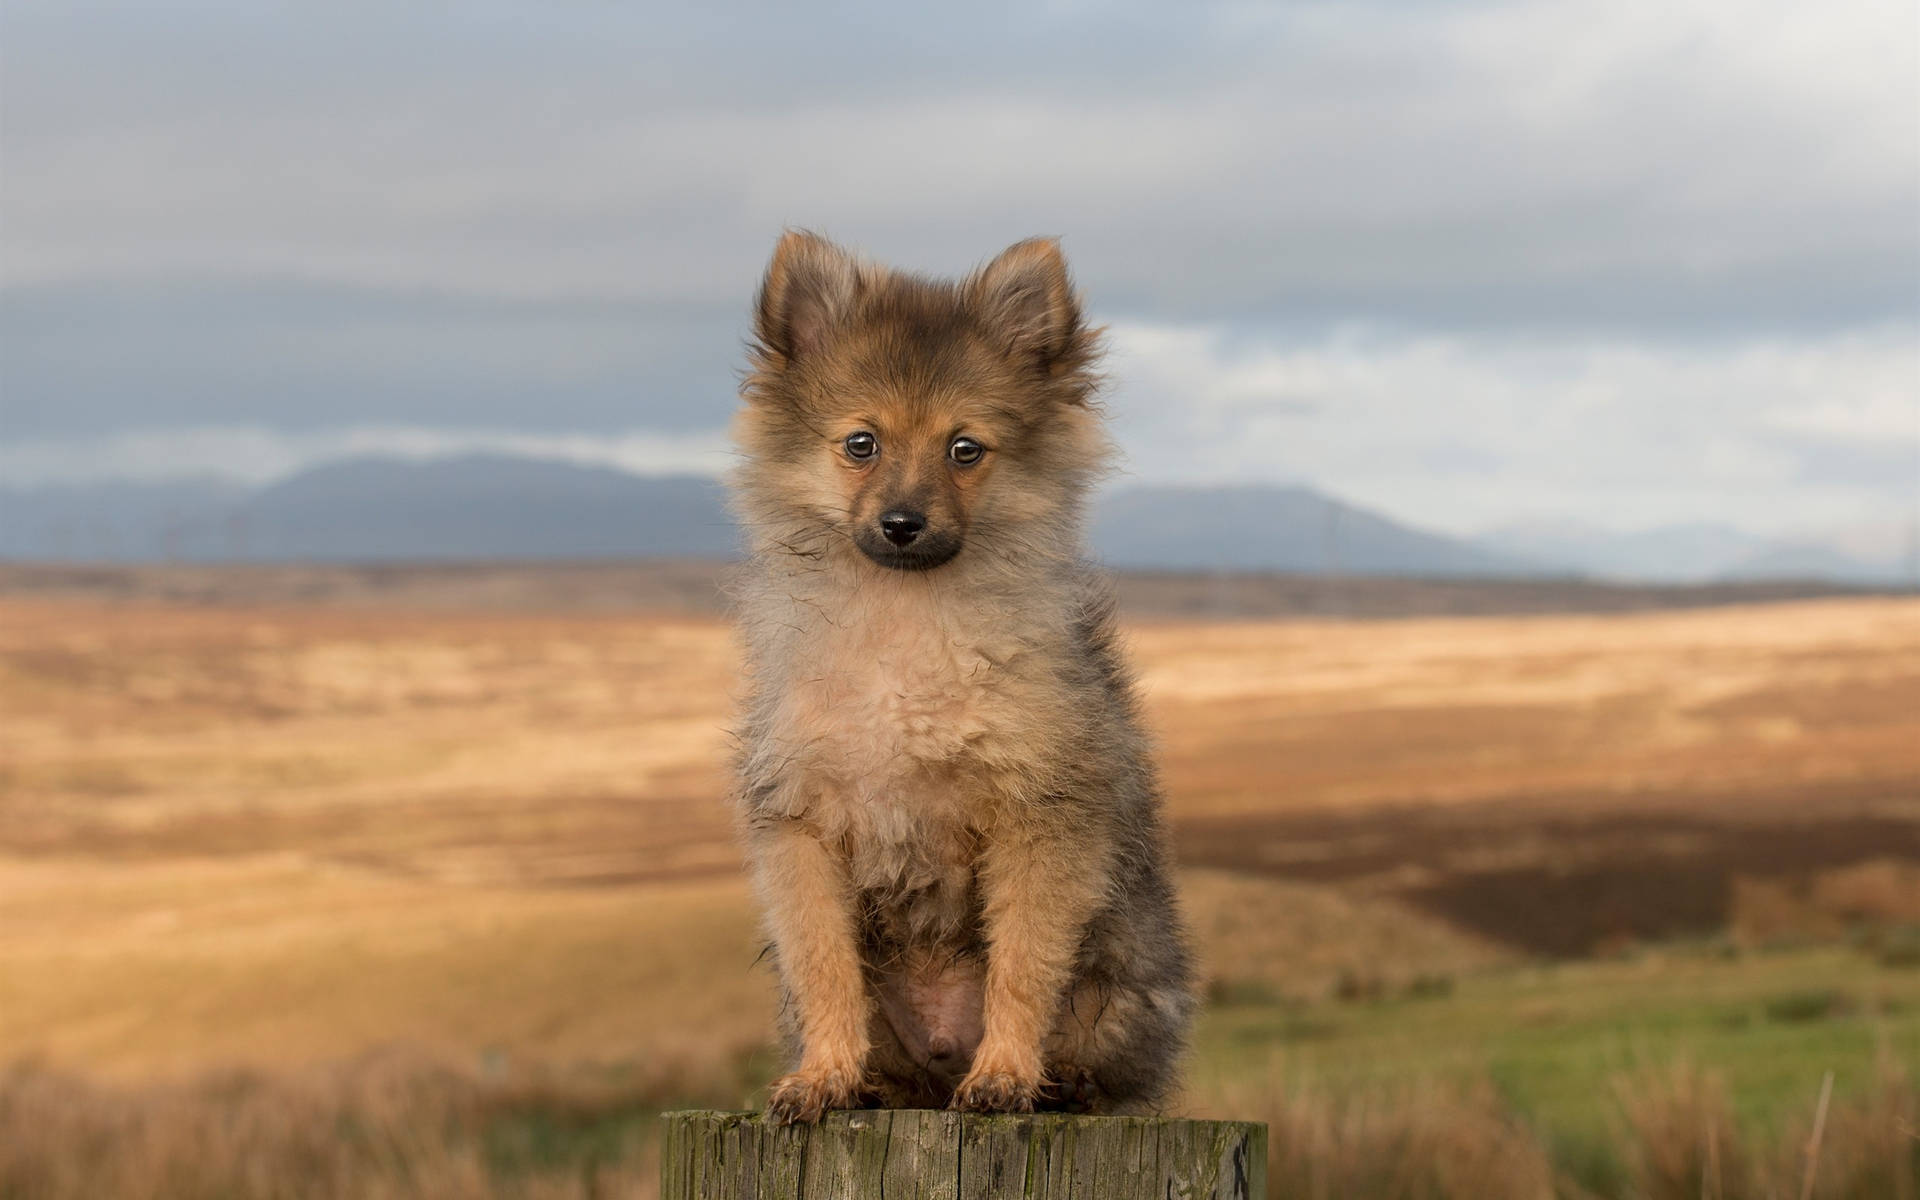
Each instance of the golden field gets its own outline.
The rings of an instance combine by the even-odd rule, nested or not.
[[[1130,637],[1156,735],[1212,1006],[1198,1038],[1191,1109],[1263,1113],[1358,1160],[1367,1137],[1459,1139],[1440,1111],[1492,1130],[1450,1178],[1535,1180],[1548,1191],[1657,1195],[1653,1137],[1674,1105],[1753,1143],[1739,1169],[1758,1181],[1799,1177],[1799,1138],[1825,1071],[1839,1079],[1824,1173],[1853,1169],[1832,1155],[1889,1156],[1881,1179],[1910,1184],[1912,1080],[1901,1072],[1920,1055],[1920,976],[1901,955],[1920,918],[1920,599],[1878,597],[1625,614],[1384,620],[1132,621]],[[24,1063],[0,1080],[0,1134],[42,1139],[38,1150],[0,1149],[0,1196],[84,1194],[83,1148],[119,1130],[171,1138],[152,1105],[177,1110],[243,1076],[337,1119],[338,1096],[417,1096],[422,1112],[513,1113],[508,1147],[383,1179],[393,1195],[644,1194],[645,1132],[627,1115],[675,1100],[741,1105],[773,1068],[771,997],[723,798],[734,653],[724,622],[695,612],[160,601],[154,596],[0,594],[0,1060]],[[239,1188],[233,1195],[370,1194],[359,1175],[335,1192]],[[403,1157],[451,1154],[430,1136]],[[1596,1141],[1628,1147],[1583,1167]],[[1468,1194],[1444,1180],[1414,1195]]]

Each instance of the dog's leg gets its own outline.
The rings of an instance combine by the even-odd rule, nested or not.
[[[952,1107],[978,1111],[1031,1111],[1046,1081],[1041,1046],[1055,1020],[1086,925],[1106,890],[1107,854],[1081,839],[1049,836],[1030,821],[1011,822],[988,838],[980,866],[988,950],[984,1008],[984,1032],[969,1073],[956,1088]]]
[[[1050,1084],[1039,1105],[1045,1110],[1116,1115],[1148,1113],[1165,1096],[1182,1041],[1181,1032],[1189,1003],[1179,986],[1152,991],[1133,981],[1122,983],[1082,980],[1074,985],[1045,1049]]]
[[[853,1107],[860,1092],[869,1048],[869,1007],[859,954],[853,898],[845,867],[801,822],[781,818],[756,831],[750,843],[756,879],[768,917],[783,981],[798,1011],[802,1050],[797,1069],[772,1084],[768,1114],[777,1123],[816,1122],[827,1109]]]

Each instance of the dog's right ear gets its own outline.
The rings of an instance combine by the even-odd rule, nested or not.
[[[806,231],[788,229],[777,246],[757,298],[755,310],[756,334],[761,347],[781,369],[818,351],[833,329],[851,309],[862,288],[862,273],[857,259],[825,239]]]

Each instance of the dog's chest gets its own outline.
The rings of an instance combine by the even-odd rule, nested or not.
[[[1008,665],[1019,658],[1017,646],[957,633],[937,622],[894,619],[823,631],[808,641],[803,669],[793,673],[783,710],[783,738],[820,785],[809,801],[822,824],[839,832],[856,886],[892,899],[884,905],[904,927],[891,932],[910,940],[950,935],[965,921],[983,807],[994,788],[994,761],[1004,758],[1006,744],[1022,727],[1030,689]]]
[[[791,714],[805,729],[797,731],[819,759],[852,780],[892,781],[953,767],[1019,729],[1018,682],[1005,667],[1014,652],[980,637],[957,634],[935,623],[895,620],[824,632],[810,648],[808,668],[795,681]]]

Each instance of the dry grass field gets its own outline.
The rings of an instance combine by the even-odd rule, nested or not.
[[[682,609],[177,601],[20,589],[0,593],[0,1061],[20,1063],[0,1080],[0,1195],[645,1195],[645,1113],[675,1101],[741,1105],[772,1068],[770,993],[722,799],[734,652],[722,621]],[[1418,1162],[1366,1195],[1754,1194],[1799,1176],[1820,1079],[1838,1080],[1816,1167],[1825,1195],[1912,1195],[1913,1063],[1920,1053],[1920,607],[1920,600],[1838,598],[1682,611],[1396,620],[1134,621],[1129,630],[1156,730],[1209,993],[1189,1106],[1276,1120],[1276,1178],[1337,1196],[1371,1163]],[[272,1094],[281,1133],[248,1133],[255,1097]],[[336,1164],[343,1122],[373,1166]],[[242,1182],[194,1182],[208,1161],[227,1162]],[[306,1190],[273,1180],[298,1161]]]

